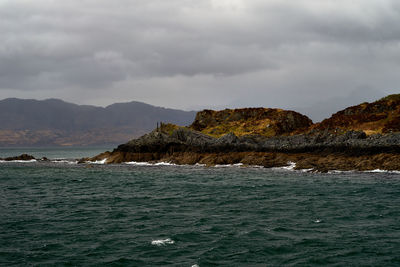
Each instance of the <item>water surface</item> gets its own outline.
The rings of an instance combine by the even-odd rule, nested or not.
[[[344,266],[349,265],[400,266],[400,175],[392,173],[358,173],[314,174],[275,169],[264,169],[232,167],[228,168],[212,168],[188,166],[82,165],[59,163],[0,163],[0,265],[89,265],[172,266],[260,266],[294,265],[320,266],[331,265]]]

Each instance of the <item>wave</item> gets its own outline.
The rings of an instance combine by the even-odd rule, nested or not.
[[[10,163],[8,162],[17,163],[28,163],[37,162],[37,160],[36,159],[32,159],[30,160],[14,160],[8,161],[4,160],[0,160],[0,163]]]
[[[59,159],[55,159],[50,161],[53,163],[57,163],[68,164],[78,164],[78,161],[77,160],[73,160]]]
[[[86,161],[86,163],[93,164],[105,164],[107,160],[107,158],[102,159],[104,160],[90,161]]]
[[[173,163],[167,162],[159,162],[155,163],[145,162],[137,162],[133,161],[131,162],[125,162],[124,164],[130,165],[141,166],[176,166],[178,165]]]
[[[217,164],[213,167],[218,168],[234,167],[242,167],[243,165],[243,163],[238,163],[236,164]]]
[[[400,174],[400,171],[388,170],[377,169],[373,170],[365,171],[363,172],[372,173],[389,173]]]
[[[296,164],[297,163],[293,162],[290,161],[286,163],[288,164],[287,166],[279,167],[273,167],[269,169],[276,170],[282,170],[291,171],[295,171]]]
[[[151,241],[151,245],[162,246],[164,246],[168,244],[174,244],[175,242],[175,241],[169,238],[165,239],[160,239]]]

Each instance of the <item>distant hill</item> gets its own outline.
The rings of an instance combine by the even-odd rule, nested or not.
[[[87,145],[118,144],[139,136],[155,128],[158,122],[171,122],[182,126],[188,125],[194,120],[196,112],[157,107],[140,102],[118,103],[103,108],[89,105],[77,105],[57,99],[38,100],[9,98],[0,101],[0,146],[22,146]]]

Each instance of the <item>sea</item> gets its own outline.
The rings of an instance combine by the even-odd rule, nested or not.
[[[400,173],[376,170],[372,172],[343,172],[317,173],[293,170],[292,166],[281,168],[244,167],[239,165],[207,167],[198,165],[192,166],[177,166],[169,163],[157,164],[136,163],[108,165],[98,163],[78,164],[75,159],[95,155],[113,147],[91,148],[0,148],[0,157],[13,156],[26,153],[51,159],[47,162],[36,161],[22,162],[0,162],[0,266],[186,266],[190,267],[209,266],[400,266]]]

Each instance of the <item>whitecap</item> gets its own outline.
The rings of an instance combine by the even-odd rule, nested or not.
[[[365,172],[378,173],[382,173],[387,172],[387,171],[379,169],[374,169],[376,170],[370,170]]]
[[[12,160],[10,161],[0,160],[0,163],[12,162],[13,163],[26,163],[37,162],[37,161],[36,159],[32,159],[30,160]]]
[[[76,164],[79,162],[75,160],[76,161],[70,160],[65,160],[57,159],[55,160],[50,161],[53,163],[61,163],[66,164],[64,163],[69,164]]]
[[[288,166],[278,167],[273,167],[270,169],[275,170],[279,170],[294,171],[295,166],[296,168],[296,163],[294,162],[289,161],[288,163],[287,161]]]
[[[219,168],[224,168],[235,167],[239,167],[243,166],[243,163],[239,163],[235,164],[218,164],[214,165],[214,167]]]
[[[373,170],[366,171],[364,172],[373,173],[391,173],[400,174],[400,171],[393,171],[378,169]]]
[[[194,166],[203,167],[205,167],[207,165],[205,164],[196,163]]]
[[[125,162],[125,164],[139,166],[176,166],[176,164],[168,162],[159,162],[155,163],[143,162],[137,162],[133,161],[131,162]]]
[[[159,246],[163,246],[169,244],[174,244],[175,242],[175,241],[169,238],[165,239],[160,239],[151,241],[151,244],[154,245]]]
[[[317,219],[312,222],[316,223],[321,223],[323,221],[321,219]]]
[[[150,166],[153,164],[146,162],[137,162],[133,161],[131,162],[126,162],[124,163],[130,165],[143,166]]]
[[[89,161],[86,163],[95,164],[105,164],[107,160],[107,158],[103,158],[105,159],[94,161]]]
[[[159,162],[154,164],[156,166],[176,166],[176,164],[168,162]]]

